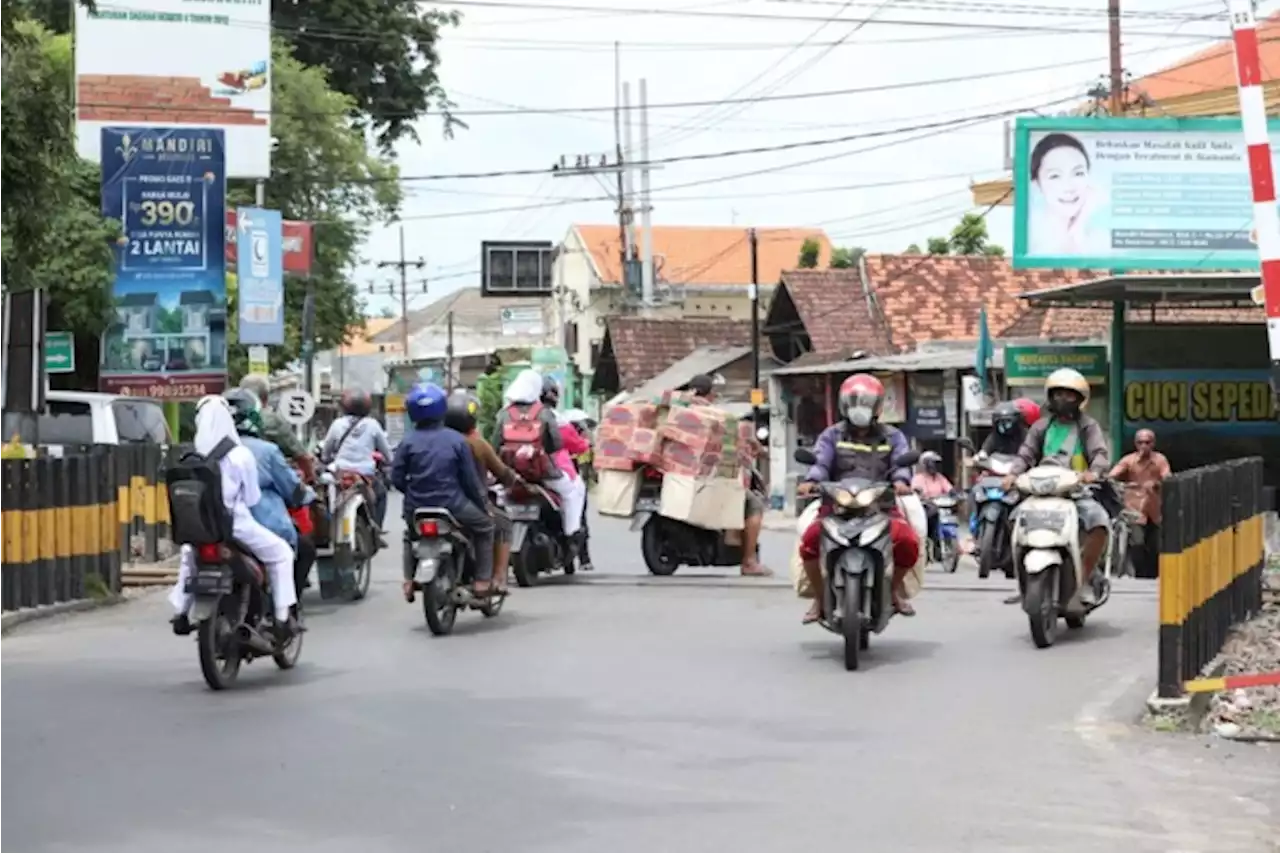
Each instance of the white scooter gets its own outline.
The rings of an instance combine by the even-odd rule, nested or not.
[[[1024,498],[1013,514],[1012,544],[1014,565],[1033,641],[1038,648],[1047,648],[1055,642],[1058,618],[1064,618],[1070,629],[1083,628],[1087,615],[1106,603],[1110,595],[1113,551],[1109,547],[1091,579],[1096,602],[1087,605],[1081,601],[1082,581],[1081,536],[1076,500],[1108,486],[1105,481],[1096,485],[1085,485],[1075,470],[1042,464],[1019,476],[1015,485]]]
[[[325,531],[316,533],[317,571],[322,599],[342,598],[356,602],[366,596],[370,587],[372,561],[380,547],[378,533],[373,521],[373,507],[367,499],[369,487],[360,475],[338,469],[335,463],[329,463],[318,475],[318,490],[330,520]]]

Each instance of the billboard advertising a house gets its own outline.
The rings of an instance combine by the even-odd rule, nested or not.
[[[78,153],[96,163],[107,154],[99,147],[101,130],[108,125],[221,129],[225,134],[228,178],[268,178],[270,173],[271,48],[269,0],[211,3],[200,0],[139,0],[125,4],[98,2],[94,11],[75,3],[75,59]]]
[[[100,382],[103,391],[165,399],[193,399],[220,392],[225,388],[227,363],[224,225],[225,194],[224,133],[217,129],[109,127],[101,130],[103,158],[101,199],[103,214],[122,222],[123,234],[116,248],[116,275],[112,291],[115,318],[102,339],[102,366]]]
[[[1130,270],[1171,269],[1228,270],[1257,269],[1259,260],[1255,233],[1248,156],[1239,118],[1160,119],[1075,117],[1018,119],[1015,132],[1015,168],[1014,267]],[[1280,122],[1272,121],[1271,133],[1280,128]]]

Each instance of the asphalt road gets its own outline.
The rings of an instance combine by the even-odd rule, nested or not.
[[[214,695],[201,682],[193,643],[168,634],[162,597],[20,628],[3,641],[3,848],[6,853],[161,853],[252,849],[330,853],[533,851],[540,853],[668,853],[839,848],[869,851],[1251,851],[1274,853],[1280,833],[1280,751],[1142,732],[1132,726],[1154,673],[1154,598],[1141,589],[1114,598],[1085,629],[1044,652],[1032,648],[1020,613],[993,593],[930,588],[918,598],[919,617],[897,620],[874,642],[860,673],[843,672],[837,637],[798,622],[804,606],[786,589],[756,585],[637,586],[618,576],[641,573],[635,535],[603,521],[595,539],[604,582],[569,581],[516,592],[496,621],[466,615],[452,638],[433,638],[397,590],[398,544],[379,561],[370,598],[356,605],[312,605],[302,664],[289,674],[261,661],[245,669],[236,690]],[[787,538],[767,533],[766,557],[782,568]]]

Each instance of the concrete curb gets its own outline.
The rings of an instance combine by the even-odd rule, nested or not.
[[[769,578],[745,578],[740,576],[696,575],[676,575],[665,577],[649,575],[596,572],[574,575],[569,584],[576,585],[625,586],[642,587],[692,587],[758,589],[792,589],[790,578],[780,574]],[[933,576],[927,576],[922,592],[936,591],[986,593],[1009,596],[1016,589],[1009,585],[991,585],[980,583],[954,583],[940,582]],[[1112,595],[1155,597],[1156,591],[1154,587],[1150,589],[1112,589]]]
[[[15,611],[0,616],[0,635],[7,634],[18,626],[34,621],[38,621],[69,613],[85,612],[121,604],[132,599],[118,594],[99,599],[82,599]]]
[[[1201,726],[1210,709],[1213,692],[1194,693],[1172,698],[1160,698],[1157,691],[1153,691],[1147,701],[1147,709],[1153,716],[1173,717],[1182,722],[1190,733],[1200,733]],[[1213,678],[1220,677],[1227,667],[1224,661],[1215,661],[1202,672],[1200,677]]]

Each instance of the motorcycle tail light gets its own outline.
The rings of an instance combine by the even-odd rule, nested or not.
[[[418,523],[418,531],[421,536],[428,537],[437,537],[439,534],[439,526],[436,520],[423,520]]]
[[[223,562],[227,553],[227,549],[220,544],[204,544],[197,547],[197,558],[199,562],[209,564]]]
[[[644,478],[651,480],[659,480],[663,479],[663,472],[657,468],[649,467],[644,468]]]

